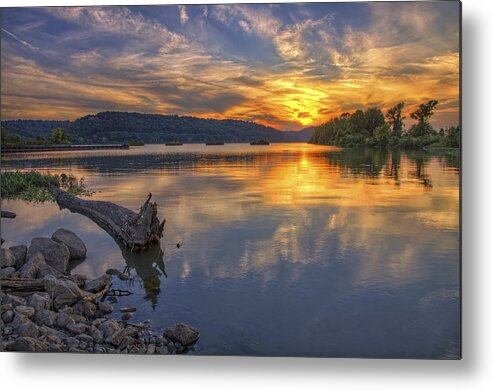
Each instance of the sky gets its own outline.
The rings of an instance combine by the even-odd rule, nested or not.
[[[297,130],[323,123],[342,113],[376,106],[385,111],[398,102],[404,101],[406,117],[422,103],[434,98],[440,102],[431,123],[436,127],[454,126],[459,122],[459,2],[407,2],[220,5],[16,8],[2,9],[1,42],[1,119],[75,119],[81,116],[109,110],[164,114],[190,115],[207,118],[229,118],[253,121],[282,130]]]

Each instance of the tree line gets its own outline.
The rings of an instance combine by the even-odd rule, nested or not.
[[[378,107],[372,107],[365,110],[357,110],[352,113],[346,112],[315,128],[310,142],[317,144],[335,145],[345,147],[355,147],[359,146],[382,147],[421,148],[426,146],[456,148],[460,147],[460,127],[458,126],[436,131],[429,122],[439,101],[431,100],[420,105],[415,111],[410,114],[411,118],[418,121],[408,129],[404,129],[404,119],[403,110],[405,106],[405,102],[399,102],[388,110],[385,114]]]

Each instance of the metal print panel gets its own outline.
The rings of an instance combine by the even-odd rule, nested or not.
[[[3,8],[1,24],[1,223],[2,351],[99,353],[453,359],[461,358],[460,299],[460,2],[385,2]]]

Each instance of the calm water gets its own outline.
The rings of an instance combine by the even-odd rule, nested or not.
[[[136,321],[149,319],[154,329],[161,330],[174,322],[184,322],[197,327],[202,333],[194,354],[346,356],[377,357],[457,357],[459,350],[459,171],[454,160],[422,153],[389,153],[381,151],[344,150],[305,144],[275,144],[268,146],[235,145],[220,146],[188,145],[177,147],[155,145],[133,148],[128,151],[102,151],[17,155],[1,161],[3,169],[35,168],[41,171],[71,173],[85,178],[89,188],[98,191],[92,199],[109,200],[136,210],[150,191],[158,203],[160,218],[166,218],[165,235],[160,245],[144,255],[137,256],[122,252],[111,237],[86,217],[60,210],[55,204],[32,205],[15,201],[3,201],[2,208],[17,212],[18,218],[2,223],[2,235],[9,245],[28,243],[34,236],[50,236],[58,227],[65,227],[79,234],[88,246],[87,260],[73,266],[73,272],[97,276],[112,268],[131,267],[132,282],[115,282],[115,288],[132,290],[135,294],[120,300],[116,306],[138,306]]]

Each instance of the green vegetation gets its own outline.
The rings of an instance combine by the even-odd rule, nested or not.
[[[44,137],[38,134],[35,139],[25,138],[17,134],[11,134],[7,127],[2,124],[1,129],[1,137],[2,145],[8,144],[9,145],[61,145],[70,144],[67,132],[64,128],[59,127],[52,129],[50,134]]]
[[[404,102],[400,102],[388,110],[385,116],[379,108],[369,108],[365,111],[359,110],[352,113],[345,113],[316,128],[310,141],[317,144],[335,145],[345,147],[357,147],[361,146],[380,147],[398,147],[408,149],[419,149],[424,147],[443,148],[460,148],[460,127],[451,127],[447,129],[441,129],[438,133],[430,124],[430,120],[438,103],[435,99],[428,102],[420,105],[417,110],[411,113],[411,118],[417,120],[417,123],[412,125],[410,129],[406,131],[404,127],[402,112],[404,108]]]
[[[92,195],[92,192],[87,190],[83,178],[79,180],[72,175],[61,174],[59,175],[43,174],[36,171],[23,172],[19,171],[13,172],[1,172],[1,197],[4,199],[18,199],[30,202],[36,202],[55,201],[50,189],[54,187],[62,189],[73,195]]]
[[[2,126],[8,129],[9,143],[47,143],[48,138],[52,136],[52,130],[58,128],[65,129],[69,141],[75,144],[98,143],[125,143],[130,144],[134,141],[145,143],[165,143],[175,141],[184,143],[225,142],[251,142],[256,140],[263,139],[273,142],[308,141],[314,129],[308,128],[298,132],[285,132],[253,122],[234,120],[226,120],[206,119],[187,116],[147,114],[122,112],[102,112],[95,115],[88,115],[73,121],[50,121],[16,120],[2,121]]]

